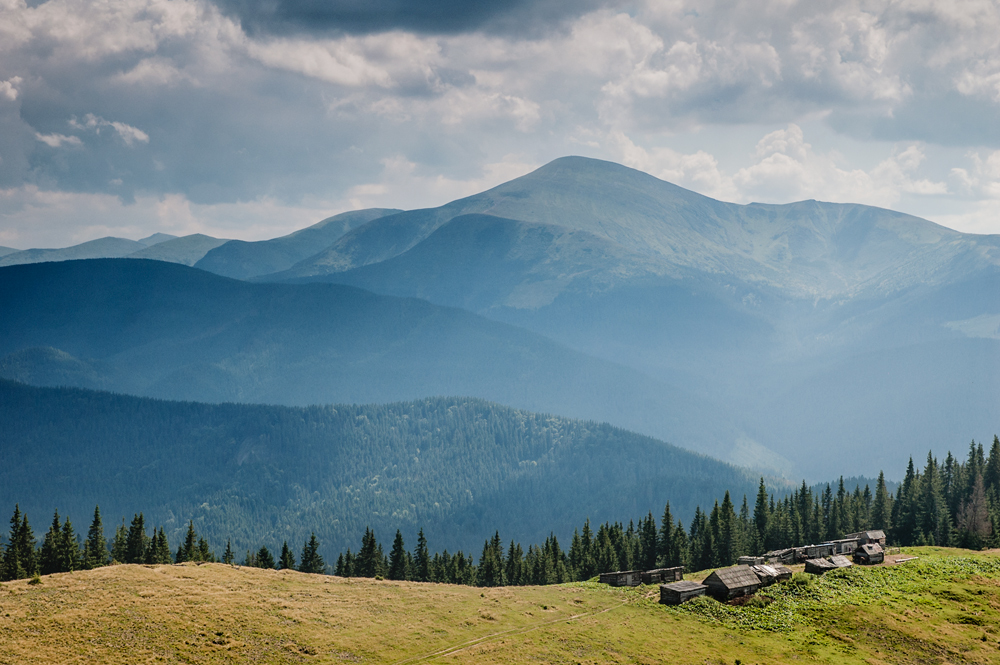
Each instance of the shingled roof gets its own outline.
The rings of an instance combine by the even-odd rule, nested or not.
[[[721,569],[714,572],[702,582],[707,585],[711,583],[720,584],[729,589],[733,589],[751,586],[760,586],[760,580],[754,572],[749,566],[736,566],[728,568]]]

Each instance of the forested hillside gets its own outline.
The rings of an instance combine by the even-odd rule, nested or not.
[[[367,526],[384,535],[399,529],[412,541],[420,527],[435,547],[475,551],[495,529],[522,542],[541,542],[552,532],[565,540],[583,517],[598,523],[661,510],[668,500],[684,520],[729,490],[738,496],[756,491],[756,482],[740,470],[653,439],[606,425],[525,412],[470,398],[435,398],[389,405],[289,407],[171,402],[76,389],[35,388],[7,381],[0,382],[0,505],[19,506],[36,521],[57,509],[78,525],[86,524],[98,503],[109,525],[142,510],[149,525],[164,525],[172,543],[179,542],[190,518],[217,551],[229,537],[236,552],[266,544],[273,552],[284,540],[301,544],[314,530],[328,557],[359,542]]]
[[[0,269],[0,377],[38,385],[69,385],[170,399],[216,402],[232,401],[292,405],[387,402],[449,394],[476,397],[519,408],[605,421],[695,449],[715,434],[727,436],[727,420],[718,419],[695,440],[682,440],[675,425],[685,414],[705,412],[704,397],[663,385],[639,372],[575,352],[540,335],[467,312],[413,299],[381,296],[352,287],[328,284],[253,284],[170,263],[122,259],[81,261],[14,266]]]

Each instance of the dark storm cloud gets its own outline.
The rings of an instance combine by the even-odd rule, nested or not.
[[[245,30],[251,34],[287,34],[301,32],[341,34],[366,34],[397,30],[428,34],[450,34],[480,30],[492,33],[531,36],[541,35],[571,19],[603,6],[622,5],[620,0],[382,0],[213,0],[227,13],[238,18]]]

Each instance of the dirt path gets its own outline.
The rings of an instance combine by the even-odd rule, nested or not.
[[[625,600],[619,604],[598,611],[575,615],[569,617],[556,619],[540,622],[527,626],[494,633],[476,638],[421,655],[393,662],[393,665],[405,665],[427,661],[432,658],[450,655],[471,647],[477,646],[502,637],[525,634],[552,624],[563,622],[569,623],[580,619],[599,615],[621,607],[629,602]]]

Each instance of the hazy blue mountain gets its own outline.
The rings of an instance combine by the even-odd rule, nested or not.
[[[142,238],[137,241],[149,247],[156,244],[177,238],[177,236],[158,232],[144,238]]]
[[[6,247],[0,246],[0,257],[6,256],[6,255],[21,251],[13,248]]]
[[[411,542],[421,526],[436,548],[475,550],[498,529],[503,537],[538,543],[553,531],[566,542],[585,517],[598,521],[637,519],[651,510],[658,517],[668,499],[675,515],[689,521],[697,504],[707,507],[727,490],[752,497],[758,480],[731,466],[652,439],[606,425],[532,413],[468,398],[436,398],[384,405],[344,405],[295,408],[254,405],[212,405],[163,401],[73,389],[34,388],[0,379],[0,506],[20,505],[39,529],[56,509],[84,526],[99,502],[107,525],[142,510],[148,523],[164,524],[176,546],[190,518],[219,550],[230,536],[237,551],[289,541],[298,547],[315,530],[327,554],[356,547],[367,525],[386,540],[399,527]]]
[[[19,265],[33,263],[98,258],[114,258],[123,257],[146,248],[144,243],[121,238],[105,237],[65,248],[57,249],[30,249],[14,252],[0,258],[0,266]]]
[[[0,266],[45,262],[103,258],[144,258],[192,265],[199,260],[210,250],[228,241],[197,234],[179,237],[161,232],[136,241],[121,238],[107,237],[60,249],[39,249],[0,251]]]
[[[385,294],[420,297],[439,304],[456,306],[541,333],[579,351],[632,367],[719,407],[684,415],[674,431],[686,433],[710,427],[718,418],[734,423],[735,436],[699,449],[745,464],[759,464],[824,478],[834,463],[846,474],[873,473],[880,467],[899,468],[910,453],[955,444],[950,437],[991,438],[1000,417],[1000,237],[963,234],[918,218],[868,206],[808,201],[785,205],[738,205],[718,202],[617,164],[567,157],[489,191],[436,208],[388,216],[351,231],[325,251],[270,279],[345,283]]]
[[[193,234],[177,238],[167,238],[148,247],[128,255],[127,258],[156,260],[192,266],[200,260],[210,251],[229,241],[200,234]]]
[[[609,421],[646,433],[666,433],[692,448],[707,449],[712,440],[733,438],[729,419],[717,417],[700,430],[677,424],[696,413],[699,424],[718,409],[702,396],[654,380],[640,372],[580,354],[539,335],[460,310],[433,305],[425,301],[381,296],[346,286],[326,284],[252,284],[173,264],[138,260],[95,260],[8,267],[0,272],[0,359],[4,377],[47,385],[97,386],[131,394],[215,402],[230,401],[300,405],[336,402],[385,402],[434,395],[468,395],[537,411]]]
[[[403,212],[353,230],[325,251],[294,266],[285,276],[299,277],[338,272],[389,259],[408,250],[450,220],[463,214],[480,213],[585,231],[633,251],[664,259],[668,265],[731,276],[754,285],[777,287],[797,296],[822,298],[865,291],[886,292],[951,277],[957,269],[969,274],[982,267],[1000,264],[1000,237],[963,234],[915,217],[868,206],[807,201],[785,205],[737,205],[716,201],[618,164],[579,157],[560,158],[531,173],[487,191],[434,209]]]
[[[374,219],[401,211],[389,209],[368,209],[343,213],[326,219],[314,225],[285,236],[265,241],[251,242],[233,240],[207,253],[205,257],[195,264],[198,268],[229,277],[244,279],[286,270],[295,264],[322,251],[347,232]]]

